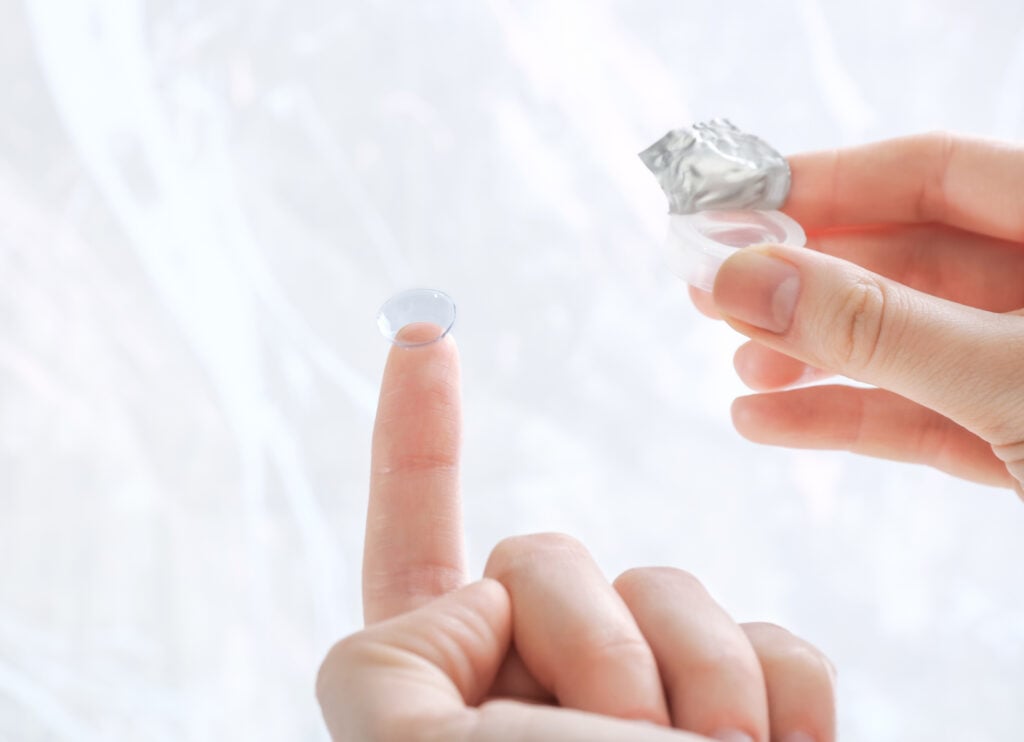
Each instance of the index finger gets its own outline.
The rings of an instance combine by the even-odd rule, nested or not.
[[[1024,242],[1024,145],[942,133],[931,133],[882,141],[861,146],[791,156],[792,188],[783,210],[809,230],[872,224],[938,222],[999,238]]]
[[[450,336],[428,345],[410,348],[392,347],[384,372],[373,439],[371,475],[363,569],[364,618],[368,624],[403,613],[465,584],[466,580],[458,473],[461,427],[458,353]],[[420,324],[402,329],[403,340],[414,341],[419,334],[436,336],[436,327]]]

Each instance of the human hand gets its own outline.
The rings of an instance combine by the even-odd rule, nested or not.
[[[463,555],[458,476],[460,426],[458,357],[452,339],[413,349],[392,349],[384,375],[375,431],[363,578],[364,613],[368,627],[336,644],[324,661],[316,689],[330,733],[337,740],[615,740],[700,742],[712,734],[731,741],[833,742],[836,733],[832,668],[815,647],[771,624],[737,625],[689,574],[668,568],[631,569],[609,585],[585,548],[570,537],[552,534],[505,539],[492,552],[482,581],[469,584]]]
[[[770,246],[747,248],[730,257],[720,269],[712,294],[690,289],[696,305],[707,314],[721,317],[751,340],[737,351],[734,364],[744,383],[763,393],[736,399],[732,417],[739,432],[753,441],[797,447],[835,449],[929,465],[979,483],[1013,487],[1024,496],[1024,146],[931,133],[848,149],[792,157],[793,187],[784,210],[807,229],[811,250]],[[831,385],[776,391],[836,373],[877,386],[875,390]]]

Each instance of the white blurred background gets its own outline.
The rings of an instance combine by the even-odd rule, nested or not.
[[[332,641],[360,626],[359,575],[373,405],[387,345],[374,328],[375,309],[394,291],[418,285],[446,290],[459,304],[466,429],[464,488],[472,563],[478,572],[494,542],[511,533],[561,529],[584,540],[611,577],[631,565],[670,564],[695,572],[738,619],[778,621],[824,648],[839,667],[843,740],[1018,740],[1024,723],[1024,509],[1012,494],[964,484],[925,469],[822,452],[794,452],[751,445],[731,430],[728,403],[743,391],[730,366],[738,335],[698,315],[659,257],[666,203],[635,154],[671,127],[723,115],[789,153],[939,128],[1024,138],[1024,4],[1001,1],[891,0],[464,2],[270,0],[0,0],[0,740],[325,740],[312,689],[317,664]]]

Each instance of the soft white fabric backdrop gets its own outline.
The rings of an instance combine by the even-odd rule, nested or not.
[[[1002,2],[907,1],[399,2],[288,0],[6,0],[0,4],[0,730],[3,740],[323,740],[312,688],[318,662],[332,641],[359,626],[359,572],[372,409],[387,344],[375,333],[374,310],[393,291],[415,285],[442,288],[457,299],[465,388],[465,504],[473,566],[479,570],[491,545],[509,533],[561,529],[584,539],[610,576],[634,564],[671,564],[694,571],[739,619],[781,622],[824,648],[840,669],[841,727],[844,740],[1010,740],[1024,726],[1024,508],[1012,495],[958,482],[925,469],[828,453],[766,449],[742,441],[729,425],[728,402],[742,390],[730,367],[738,335],[698,316],[659,259],[664,199],[634,154],[666,130],[697,118],[726,115],[789,153],[938,128],[1024,137],[1024,4]]]

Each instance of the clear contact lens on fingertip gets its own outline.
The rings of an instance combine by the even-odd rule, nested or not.
[[[377,325],[382,335],[393,344],[400,347],[417,347],[431,344],[440,340],[448,334],[454,324],[456,316],[456,306],[452,298],[443,292],[432,289],[410,289],[396,294],[386,301],[379,309],[377,315]]]

